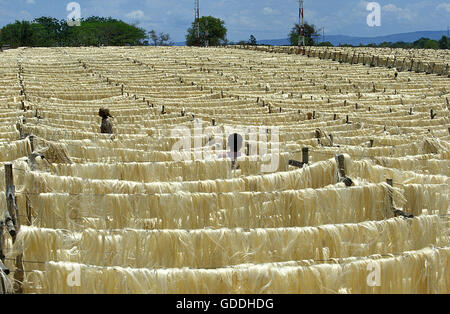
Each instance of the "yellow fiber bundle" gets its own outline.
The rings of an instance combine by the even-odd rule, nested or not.
[[[351,176],[357,176],[366,179],[373,183],[381,182],[385,182],[387,178],[392,178],[395,184],[450,184],[450,180],[449,177],[442,175],[428,175],[420,174],[410,171],[405,171],[373,165],[370,161],[363,160],[353,162],[353,166],[352,171],[348,174]]]
[[[0,162],[5,161],[13,161],[22,157],[27,157],[31,152],[31,148],[30,143],[28,137],[27,139],[15,141],[5,144],[0,144]]]
[[[148,231],[127,229],[114,231],[94,230],[90,229],[79,233],[59,230],[24,227],[17,240],[22,245],[25,259],[44,261],[74,261],[92,265],[146,268],[215,268],[247,263],[265,263],[297,260],[339,258],[354,256],[367,256],[373,254],[400,253],[404,251],[420,249],[437,243],[447,245],[449,240],[441,240],[441,230],[438,216],[419,216],[410,221],[399,218],[376,222],[365,222],[357,224],[328,225],[317,227],[262,229],[253,229],[246,231],[241,229],[195,230],[164,230]]]
[[[255,228],[314,226],[333,223],[354,223],[370,220],[379,220],[392,217],[389,199],[389,187],[384,183],[375,185],[371,184],[346,188],[337,188],[333,187],[320,189],[290,190],[279,192],[198,193],[178,192],[173,194],[133,195],[120,194],[96,195],[76,195],[49,193],[28,195],[28,205],[32,210],[36,226],[51,228],[67,228],[78,230],[85,228],[93,228],[97,229],[108,228],[116,229],[125,228],[150,229],[198,229],[208,227],[219,228],[223,227],[234,228],[238,227]],[[401,204],[399,198],[395,196],[396,203]],[[95,224],[89,218],[99,220]],[[397,195],[400,190],[394,189]]]
[[[424,209],[433,211],[437,211],[442,215],[448,214],[450,210],[450,202],[449,198],[450,188],[447,184],[409,184],[403,186],[404,194],[407,201],[405,204],[405,210],[414,214],[415,215],[420,215]]]
[[[61,192],[69,192],[73,194],[83,193],[106,194],[167,193],[173,193],[177,191],[196,192],[208,192],[257,191],[261,192],[283,190],[309,188],[317,188],[336,183],[336,163],[334,159],[333,160],[316,163],[309,167],[293,171],[246,177],[237,179],[178,182],[166,182],[140,183],[128,181],[83,179],[75,177],[54,176],[47,173],[27,173],[26,177],[25,188],[32,193]]]
[[[36,271],[26,275],[25,293],[105,293],[109,294],[122,293],[177,294],[189,293],[198,294],[221,294],[240,293],[244,294],[303,293],[421,293],[448,293],[450,288],[450,277],[448,273],[448,265],[450,254],[450,247],[427,249],[404,253],[400,256],[383,258],[376,256],[359,260],[353,258],[345,259],[335,264],[320,264],[309,266],[287,266],[271,267],[271,265],[250,265],[210,270],[202,269],[163,269],[159,270],[113,267],[100,267],[62,262],[48,262],[44,271]],[[381,269],[379,286],[368,285],[372,269]],[[80,286],[70,287],[67,283],[67,278],[71,278],[75,269],[80,271]]]

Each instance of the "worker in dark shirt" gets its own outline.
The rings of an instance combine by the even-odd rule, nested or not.
[[[243,143],[243,139],[241,135],[236,133],[229,135],[228,142],[228,146],[230,150],[228,153],[223,155],[222,158],[230,158],[232,161],[232,170],[236,170],[240,169],[240,167],[237,163],[237,159],[242,155],[240,151],[242,147]]]
[[[101,127],[100,127],[102,135],[103,134],[113,134],[113,125],[110,119],[108,118],[113,118],[110,113],[108,109],[101,108],[99,111],[99,115],[102,119]]]

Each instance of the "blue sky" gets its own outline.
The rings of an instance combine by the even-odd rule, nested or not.
[[[421,1],[395,0],[377,1],[381,7],[381,27],[368,27],[366,19],[370,12],[366,10],[368,1],[356,0],[305,0],[305,20],[325,29],[325,34],[334,35],[339,34],[355,36],[374,36],[422,30],[446,30],[450,22],[450,0],[431,0]],[[251,33],[258,39],[273,39],[286,38],[290,29],[298,19],[298,0],[200,0],[200,15],[212,15],[224,19],[228,29],[228,39],[234,41],[248,39]],[[168,32],[174,41],[183,41],[186,31],[193,19],[194,0],[77,0],[81,7],[82,18],[93,15],[114,17],[140,26],[148,30],[154,29],[158,32]],[[31,19],[41,16],[51,16],[59,18],[67,18],[66,6],[70,1],[62,0],[0,0],[0,26],[13,22],[17,19]]]

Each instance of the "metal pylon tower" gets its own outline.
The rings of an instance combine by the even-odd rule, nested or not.
[[[302,51],[304,54],[305,40],[305,34],[304,15],[304,0],[299,0],[299,32],[298,43],[299,51]]]
[[[196,36],[196,40],[199,47],[200,45],[200,15],[199,0],[195,0],[195,10],[194,8],[195,16],[195,20]]]

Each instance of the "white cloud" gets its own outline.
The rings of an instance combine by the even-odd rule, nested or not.
[[[35,4],[36,3],[35,0],[26,0],[26,3],[29,4]]]
[[[262,11],[263,14],[267,16],[270,15],[278,14],[278,10],[276,10],[270,7],[264,7]]]
[[[382,10],[386,12],[392,13],[396,15],[398,19],[402,19],[411,21],[412,20],[415,18],[415,14],[408,9],[404,9],[396,6],[397,5],[392,4],[388,4],[384,6],[383,6]]]
[[[136,10],[131,12],[130,12],[125,15],[127,17],[131,19],[143,19],[145,15],[143,11],[141,10]]]
[[[443,3],[439,4],[436,8],[437,10],[441,10],[445,11],[450,12],[450,3]]]

